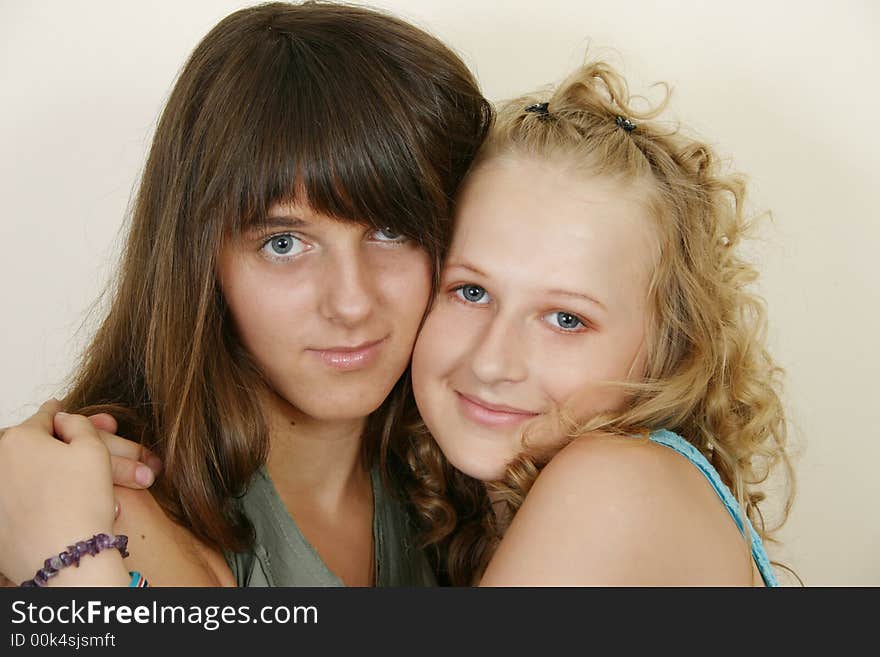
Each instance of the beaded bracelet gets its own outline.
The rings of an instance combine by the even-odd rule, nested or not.
[[[119,550],[123,558],[129,556],[127,549],[128,536],[124,535],[112,536],[100,533],[87,540],[78,542],[68,547],[67,550],[45,560],[44,567],[38,570],[34,578],[21,583],[20,587],[43,587],[47,585],[49,579],[56,576],[62,568],[72,565],[79,566],[80,558],[86,555],[94,556],[106,549],[115,548]]]

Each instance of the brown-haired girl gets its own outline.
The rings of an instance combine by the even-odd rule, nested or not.
[[[223,19],[198,45],[180,74],[157,127],[139,191],[109,313],[86,352],[60,407],[50,406],[0,439],[0,469],[17,477],[2,477],[4,504],[55,510],[57,522],[45,513],[4,529],[0,543],[0,571],[21,582],[66,546],[96,534],[128,534],[126,569],[107,540],[80,570],[46,566],[59,584],[74,571],[96,583],[119,583],[127,570],[143,572],[154,584],[327,585],[417,585],[435,581],[424,555],[416,547],[395,485],[393,452],[380,459],[379,444],[397,441],[403,416],[411,410],[407,366],[449,235],[453,196],[487,130],[491,111],[463,62],[439,41],[399,19],[362,7],[308,2],[300,5],[273,3],[240,10]],[[89,424],[92,441],[54,442],[47,433],[71,440],[84,420],[78,415],[53,415],[57,409],[97,415],[96,425],[135,439],[164,462],[164,473],[151,492],[119,491],[122,512],[114,523],[112,501],[89,513],[65,504],[70,499],[100,499],[109,490],[105,459],[79,476],[101,446]],[[47,479],[41,464],[52,461],[59,468]]]

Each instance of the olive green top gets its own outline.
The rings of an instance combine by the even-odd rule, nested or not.
[[[315,549],[302,534],[277,492],[264,467],[254,476],[248,489],[240,501],[243,511],[253,524],[255,531],[255,543],[250,551],[242,553],[226,553],[225,557],[240,587],[336,587],[345,585],[325,564]],[[374,468],[371,473],[374,508],[373,521],[373,536],[375,548],[376,586],[435,586],[436,581],[424,553],[413,544],[412,529],[405,513],[398,500],[385,489],[378,471]]]

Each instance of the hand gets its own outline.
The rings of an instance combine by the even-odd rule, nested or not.
[[[142,489],[150,487],[161,471],[162,461],[148,449],[138,443],[115,435],[118,429],[116,420],[110,415],[106,413],[93,415],[88,418],[94,427],[99,430],[99,435],[110,453],[114,484],[133,489]]]
[[[111,534],[114,520],[114,503],[111,459],[107,448],[94,425],[85,417],[57,412],[59,403],[51,400],[42,405],[36,414],[19,425],[6,430],[0,438],[0,571],[16,583],[30,579],[46,558],[65,550],[67,546],[101,532]]]
[[[118,428],[115,418],[107,413],[100,413],[87,417],[93,426],[98,429],[99,435],[110,453],[114,485],[133,489],[142,489],[149,488],[163,469],[161,460],[147,448],[135,442],[116,435]],[[48,400],[44,408],[54,414],[62,409],[58,400]],[[0,428],[0,439],[10,427]]]

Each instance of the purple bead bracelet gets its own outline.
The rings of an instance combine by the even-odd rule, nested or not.
[[[49,579],[57,575],[62,568],[72,565],[79,566],[80,559],[86,555],[94,556],[103,551],[110,548],[115,548],[119,550],[123,558],[129,556],[127,549],[128,536],[124,535],[111,536],[100,532],[87,540],[78,542],[68,547],[67,550],[45,560],[44,567],[38,570],[34,578],[21,583],[20,587],[43,587],[47,585]]]

